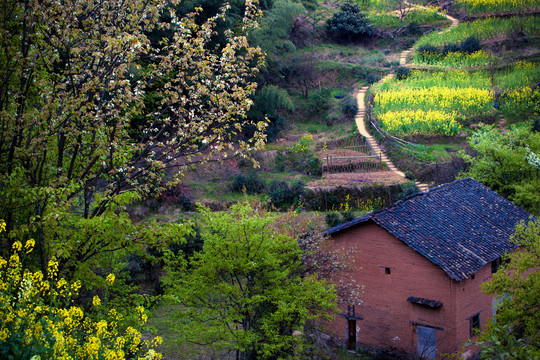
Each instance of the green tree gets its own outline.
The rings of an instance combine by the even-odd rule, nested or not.
[[[524,127],[515,127],[503,133],[490,126],[485,126],[470,137],[469,143],[474,155],[461,154],[464,159],[470,163],[470,168],[461,176],[468,176],[476,179],[492,189],[535,215],[540,215],[540,183],[539,179],[540,163],[538,156],[540,152],[540,134],[531,131]]]
[[[524,360],[540,358],[540,334],[538,330],[540,326],[540,314],[538,310],[540,303],[540,221],[536,220],[526,224],[522,223],[518,225],[512,239],[519,247],[517,251],[511,253],[506,256],[507,264],[501,267],[494,275],[492,280],[481,286],[486,293],[497,294],[499,301],[494,319],[480,336],[479,343],[482,349],[482,359],[520,359]]]
[[[294,44],[288,38],[293,28],[295,19],[300,15],[306,12],[305,8],[300,4],[287,0],[278,0],[273,3],[272,8],[266,11],[260,22],[260,28],[252,32],[249,38],[252,43],[260,46],[264,51],[268,53],[267,61],[271,62],[270,67],[276,67],[276,56],[296,49]]]
[[[303,263],[303,255],[297,240],[287,235],[290,230],[279,226],[276,216],[246,202],[233,205],[228,212],[214,213],[205,208],[200,209],[200,229],[204,244],[202,252],[196,253],[187,264],[180,258],[175,258],[168,270],[167,281],[169,294],[182,305],[182,312],[178,321],[178,330],[187,341],[199,344],[211,344],[219,349],[236,351],[237,359],[267,359],[290,358],[301,354],[304,337],[292,335],[296,330],[302,332],[307,320],[328,317],[336,302],[335,288],[324,281],[318,279],[317,274],[306,272]]]
[[[336,12],[331,19],[327,20],[326,28],[327,32],[332,36],[340,40],[350,42],[357,40],[361,40],[372,37],[373,31],[373,26],[368,25],[368,19],[364,14],[360,13],[360,9],[358,5],[350,1],[347,1],[341,6],[340,11]]]
[[[206,21],[198,22],[196,14],[177,17],[172,6],[179,1],[135,0],[129,2],[74,0],[64,2],[7,0],[0,5],[0,77],[0,217],[5,219],[7,227],[0,240],[3,253],[8,253],[15,239],[36,238],[39,260],[43,274],[49,257],[57,257],[62,273],[81,271],[91,278],[101,257],[121,249],[166,242],[182,226],[168,226],[163,231],[151,226],[134,225],[120,210],[127,203],[161,191],[161,179],[165,170],[174,170],[179,177],[186,166],[235,156],[261,146],[264,141],[265,121],[253,122],[246,117],[256,85],[253,79],[263,59],[260,50],[249,46],[245,34],[253,27],[258,11],[249,0],[242,6],[245,16],[237,32],[224,31],[224,45],[216,50],[210,46],[214,28],[225,17],[227,6]],[[153,48],[146,34],[159,27],[173,35],[162,40],[159,48]],[[257,128],[251,139],[245,140],[240,132],[247,124]],[[170,21],[162,24],[159,19],[166,13]],[[153,103],[147,100],[151,89]]]

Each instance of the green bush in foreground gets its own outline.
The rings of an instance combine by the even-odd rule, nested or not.
[[[520,250],[506,255],[507,263],[500,267],[494,275],[492,280],[482,285],[482,289],[487,293],[498,294],[498,304],[494,319],[480,336],[476,345],[479,345],[482,351],[482,359],[501,360],[536,359],[540,358],[540,334],[537,330],[540,326],[540,314],[538,310],[540,295],[540,233],[540,222],[536,220],[518,225],[512,239],[515,244],[520,246]]]
[[[334,287],[312,275],[308,275],[303,267],[303,255],[298,240],[287,235],[287,229],[280,228],[276,215],[265,211],[244,201],[233,206],[226,212],[214,213],[204,207],[200,209],[200,229],[204,244],[203,250],[189,259],[189,272],[183,258],[173,258],[169,263],[167,281],[170,296],[183,306],[178,316],[177,329],[181,338],[199,344],[207,344],[224,351],[235,351],[237,359],[272,359],[301,357],[305,337],[292,335],[296,331],[303,332],[307,320],[312,319],[328,318],[329,312],[335,308],[336,298]]]

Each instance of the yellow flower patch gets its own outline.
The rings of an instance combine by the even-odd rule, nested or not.
[[[29,351],[33,360],[46,359],[63,359],[82,360],[113,359],[117,360],[132,359],[160,360],[162,355],[149,348],[159,344],[162,340],[158,338],[151,341],[143,340],[139,330],[129,326],[124,332],[121,326],[121,318],[114,309],[110,309],[107,315],[97,322],[86,316],[81,308],[72,304],[71,297],[76,294],[80,287],[80,282],[70,283],[64,279],[57,279],[58,271],[58,263],[52,259],[48,266],[48,280],[44,280],[43,274],[39,271],[33,272],[24,269],[23,264],[24,257],[34,248],[34,241],[29,241],[24,246],[19,242],[15,242],[12,248],[12,255],[8,261],[0,257],[0,341],[0,352],[17,358],[17,353]],[[137,311],[141,322],[148,317],[140,306]],[[115,276],[111,274],[107,278],[107,283],[112,284]],[[95,296],[94,304],[98,303],[99,297]],[[4,226],[0,226],[0,231],[4,231]]]
[[[394,135],[402,136],[405,135],[445,135],[449,136],[456,135],[461,127],[459,123],[455,120],[455,114],[431,110],[426,111],[420,110],[403,110],[405,111],[389,112],[385,113],[379,116],[379,122],[382,128]]]

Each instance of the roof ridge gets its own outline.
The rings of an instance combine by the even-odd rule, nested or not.
[[[483,266],[504,253],[515,249],[515,244],[510,243],[509,239],[517,222],[528,219],[530,214],[475,179],[463,178],[450,183],[440,185],[431,189],[427,192],[412,194],[383,209],[374,211],[361,218],[328,230],[324,235],[328,235],[372,221],[444,271],[452,279],[460,281],[475,273]]]

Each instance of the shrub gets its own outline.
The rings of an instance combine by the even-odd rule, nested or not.
[[[540,117],[536,116],[532,118],[532,124],[531,131],[534,132],[540,132]]]
[[[419,192],[419,190],[417,186],[414,182],[406,182],[401,185],[401,193],[398,194],[397,199],[398,200],[400,200],[404,199],[409,196],[415,194]]]
[[[444,56],[445,56],[449,53],[454,52],[460,52],[462,47],[456,44],[446,44],[443,49],[442,54]]]
[[[380,81],[381,77],[377,74],[373,73],[369,73],[366,78],[366,82],[370,85],[375,83],[379,81]]]
[[[403,67],[401,66],[397,68],[396,73],[396,79],[399,80],[404,80],[408,78],[410,74],[410,69],[407,67]]]
[[[357,79],[364,79],[366,78],[368,74],[368,70],[364,67],[356,67],[354,70],[354,77]]]
[[[327,213],[325,217],[325,221],[329,228],[331,228],[339,225],[342,223],[341,218],[339,214],[335,212],[329,212],[331,213]]]
[[[476,37],[471,36],[462,42],[460,47],[461,51],[470,54],[474,53],[481,50],[481,45],[479,41]]]
[[[301,198],[303,195],[305,188],[305,184],[303,181],[299,180],[293,183],[292,183],[291,187],[292,195],[296,202],[298,203]]]
[[[232,191],[237,192],[242,192],[245,187],[247,192],[246,183],[247,181],[245,176],[244,175],[240,173],[235,176],[233,182],[231,186]]]
[[[342,213],[341,211],[342,218],[343,223],[346,223],[351,221],[355,219],[355,214],[351,211],[343,211]]]
[[[424,46],[420,46],[417,50],[418,53],[431,53],[440,54],[440,50],[436,47],[431,45],[422,45]]]
[[[308,175],[317,176],[317,177],[322,175],[322,165],[319,159],[314,156],[313,151],[310,146],[313,141],[311,135],[303,136],[300,141],[294,144],[287,150],[278,153],[275,159],[276,167],[278,171],[299,171]]]
[[[265,131],[265,132],[267,136],[267,141],[269,142],[273,142],[279,135],[284,128],[285,126],[285,120],[282,116],[278,116],[276,117],[269,117],[270,122],[269,123]]]
[[[245,176],[241,174],[236,175],[231,186],[231,189],[236,192],[242,192],[245,188],[246,193],[251,194],[260,193],[264,191],[265,185],[264,180],[260,179],[259,175],[256,171],[252,170]]]
[[[408,180],[415,181],[415,176],[413,172],[409,170],[408,169],[405,173],[405,176]]]
[[[343,100],[342,103],[342,110],[343,114],[347,119],[351,119],[355,116],[358,111],[358,109],[357,100],[353,97],[349,95],[346,95]]]
[[[302,181],[298,181],[294,183],[290,186],[287,182],[283,181],[275,180],[271,184],[269,194],[271,203],[274,207],[283,209],[284,208],[299,204],[304,191],[305,186]]]
[[[399,61],[390,61],[392,62],[387,62],[383,63],[383,67],[391,68],[395,68],[399,67],[400,64]],[[385,52],[386,54],[386,49]]]
[[[411,35],[420,35],[423,33],[422,30],[419,25],[415,22],[412,22],[408,24],[407,29],[407,33]]]
[[[339,225],[345,223],[349,222],[355,219],[355,214],[351,211],[342,211],[341,213],[333,212],[327,213],[325,216],[325,221],[329,228],[331,228]]]
[[[368,24],[368,19],[364,14],[360,13],[360,9],[357,4],[348,1],[341,6],[340,11],[335,13],[332,18],[327,21],[326,30],[329,35],[339,40],[349,42],[370,38],[373,34],[373,27]]]
[[[329,107],[330,91],[327,89],[318,90],[312,91],[309,97],[308,107],[311,112],[315,114],[322,114],[328,111]]]

